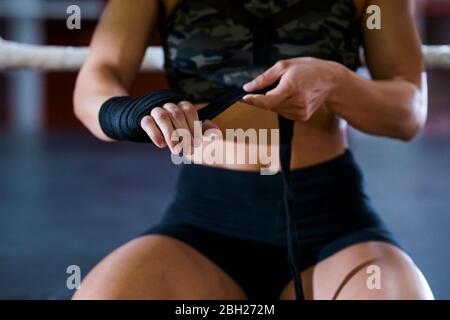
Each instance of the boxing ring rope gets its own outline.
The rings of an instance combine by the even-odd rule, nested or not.
[[[5,40],[0,37],[0,70],[11,69],[32,69],[44,71],[75,71],[79,69],[87,56],[89,51],[87,47],[56,46],[25,44]],[[450,45],[441,45],[437,46],[423,46],[423,50],[425,57],[427,67],[431,68],[450,69]],[[163,49],[159,47],[151,47],[147,49],[142,66],[142,71],[159,71],[163,69],[164,59]]]
[[[26,44],[5,40],[0,37],[0,70],[11,69],[31,69],[43,71],[74,71],[79,70],[88,54],[90,48],[84,47],[59,46]],[[142,64],[142,70],[147,71],[155,71],[163,69],[164,55],[161,47],[148,47],[144,60]]]

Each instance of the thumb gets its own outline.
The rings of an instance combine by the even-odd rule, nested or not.
[[[276,107],[286,100],[289,96],[289,89],[285,82],[281,79],[278,85],[273,89],[269,91],[265,94],[249,94],[243,97],[243,99],[246,103],[263,108],[269,110]]]
[[[220,128],[214,123],[210,120],[204,120],[202,123],[202,131],[205,132],[208,130],[212,129],[216,130],[220,130]]]
[[[203,123],[202,130],[203,128],[203,136],[207,139],[205,140],[212,141],[218,139],[220,139],[222,137],[222,133],[219,127],[211,121],[209,120],[204,120]]]
[[[279,80],[283,73],[284,69],[280,63],[278,63],[273,66],[257,77],[253,80],[243,85],[243,89],[248,92],[251,92],[263,89],[273,84]]]

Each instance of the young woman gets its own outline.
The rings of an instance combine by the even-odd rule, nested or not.
[[[367,133],[409,141],[424,126],[427,106],[423,60],[420,41],[415,26],[411,0],[386,1],[382,0],[264,0],[228,1],[206,0],[110,0],[92,40],[91,52],[79,75],[74,95],[75,113],[94,135],[105,141],[114,141],[104,131],[99,121],[99,113],[106,100],[118,96],[126,96],[140,66],[150,34],[159,28],[164,42],[166,69],[172,88],[188,97],[186,101],[166,103],[149,111],[139,124],[157,146],[179,152],[171,136],[175,129],[184,129],[193,133],[198,110],[231,87],[239,87],[256,78],[244,88],[251,92],[279,81],[279,86],[264,95],[249,95],[214,119],[203,123],[203,129],[216,128],[223,130],[237,128],[271,129],[278,127],[278,115],[295,121],[290,162],[296,262],[300,275],[294,275],[288,264],[285,211],[283,204],[283,182],[281,174],[260,176],[261,163],[201,165],[197,164],[185,165],[178,181],[175,199],[159,225],[110,254],[89,273],[75,295],[75,299],[296,299],[293,278],[300,277],[302,286],[300,294],[307,299],[429,299],[433,297],[426,281],[419,270],[394,239],[371,206],[364,192],[362,175],[347,148],[346,122]],[[377,5],[381,8],[382,30],[369,30],[363,18],[368,5]],[[356,74],[360,45],[364,46],[366,58],[373,80],[364,79]],[[192,137],[192,144],[198,148],[208,143],[210,137]],[[231,141],[225,141],[225,154],[235,147]],[[251,149],[250,142],[245,143],[245,153]],[[277,147],[277,141],[270,141],[272,147]]]

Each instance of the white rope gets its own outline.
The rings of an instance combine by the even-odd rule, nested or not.
[[[79,69],[87,56],[89,48],[85,47],[77,47],[38,45],[24,44],[5,40],[0,37],[0,69],[21,69],[25,68],[46,71],[74,71]],[[443,45],[439,46],[423,46],[427,67],[432,68],[450,69],[450,45]],[[164,62],[164,54],[162,48],[158,47],[150,47],[147,51],[142,66],[142,70],[149,71],[162,70]]]
[[[89,49],[85,47],[55,46],[24,44],[5,40],[0,37],[0,69],[33,69],[45,71],[74,71],[79,69],[88,55]],[[163,70],[164,56],[162,48],[158,47],[148,47],[141,69],[148,71],[157,70]]]
[[[440,45],[438,46],[423,46],[423,49],[427,67],[432,68],[450,69],[450,45]]]

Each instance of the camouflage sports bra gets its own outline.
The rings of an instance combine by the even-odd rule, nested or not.
[[[307,56],[339,62],[354,70],[359,64],[359,47],[361,43],[360,23],[352,0],[179,0],[175,7],[161,26],[161,32],[165,55],[165,68],[171,87],[187,96],[193,102],[207,102],[232,87],[237,87],[252,79],[279,60]],[[164,11],[164,4],[160,4]]]

